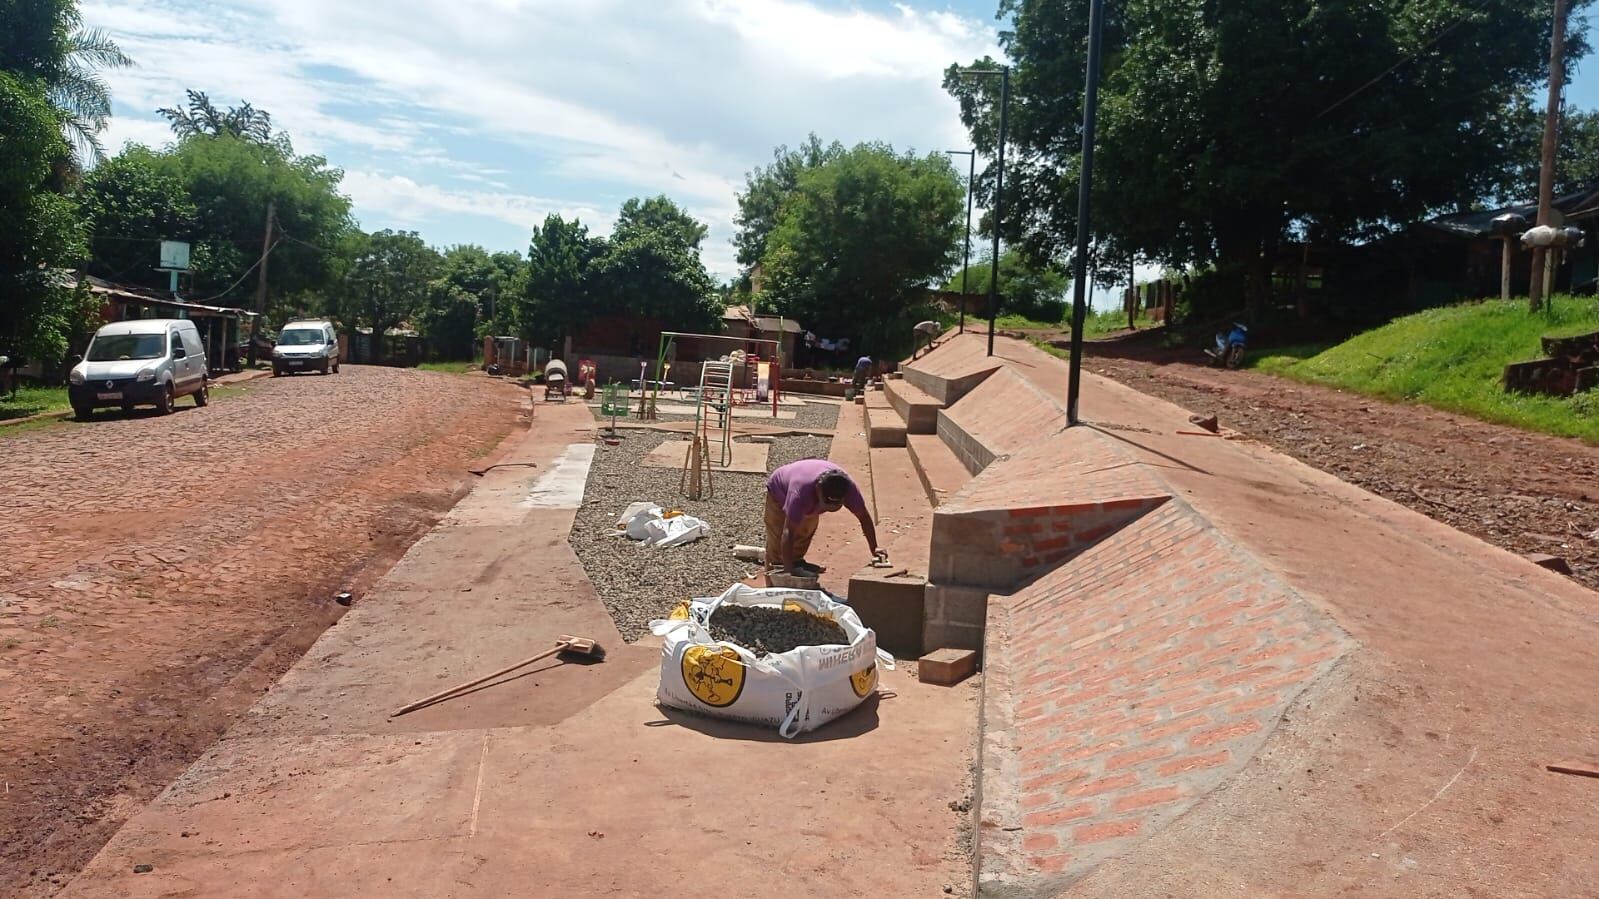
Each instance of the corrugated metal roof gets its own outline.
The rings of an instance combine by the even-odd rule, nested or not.
[[[1426,222],[1428,226],[1469,238],[1477,238],[1492,235],[1492,220],[1501,215],[1509,213],[1520,215],[1530,222],[1536,219],[1538,208],[1536,202],[1491,210],[1463,213],[1439,217]],[[1599,183],[1553,199],[1552,206],[1569,222],[1599,215]]]
[[[797,321],[792,319],[767,316],[756,316],[754,320],[757,328],[764,332],[776,332],[780,330],[784,333],[802,333],[803,329]]]

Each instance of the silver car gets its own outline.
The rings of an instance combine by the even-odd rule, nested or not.
[[[154,405],[163,415],[172,412],[177,396],[193,396],[197,407],[208,403],[207,362],[198,331],[192,321],[173,319],[144,319],[107,324],[98,330],[83,357],[76,361],[69,375],[69,403],[79,419],[87,419],[97,407],[116,406],[128,411],[136,405]]]
[[[322,374],[337,373],[339,369],[339,345],[332,322],[317,320],[313,321],[294,321],[286,324],[280,332],[272,356],[274,377],[293,372],[317,371]]]

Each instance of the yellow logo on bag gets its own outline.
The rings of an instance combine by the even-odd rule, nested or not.
[[[690,616],[690,605],[689,601],[685,600],[679,602],[674,608],[668,616],[668,620],[688,620]]]
[[[736,651],[729,647],[719,646],[693,645],[685,651],[680,664],[685,686],[697,699],[714,708],[723,708],[735,703],[741,694],[745,681],[746,671]]]
[[[874,662],[865,668],[851,675],[850,680],[852,688],[856,695],[861,698],[865,698],[875,687],[877,682],[877,666]]]

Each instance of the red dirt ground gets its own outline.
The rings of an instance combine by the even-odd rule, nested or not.
[[[1545,553],[1567,559],[1578,582],[1599,589],[1599,448],[1580,441],[1537,434],[1416,405],[1401,404],[1248,371],[1226,371],[1161,357],[1117,358],[1105,354],[1116,349],[1090,342],[1085,368],[1202,414],[1216,414],[1221,424],[1356,485],[1500,547],[1520,554]]]
[[[251,382],[242,396],[167,417],[106,415],[0,439],[0,734],[0,895],[50,895],[87,861],[114,831],[187,766],[343,612],[332,597],[343,589],[359,596],[449,509],[465,486],[468,465],[489,451],[515,426],[522,393],[513,386],[484,378],[351,366],[338,375]]]

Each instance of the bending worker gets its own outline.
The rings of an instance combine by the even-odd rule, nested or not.
[[[878,545],[875,527],[860,489],[842,469],[824,459],[805,459],[779,467],[768,478],[765,506],[766,562],[768,571],[783,571],[797,576],[815,577],[823,570],[804,559],[817,529],[820,514],[848,508],[858,519],[874,559],[886,559],[887,555]]]

